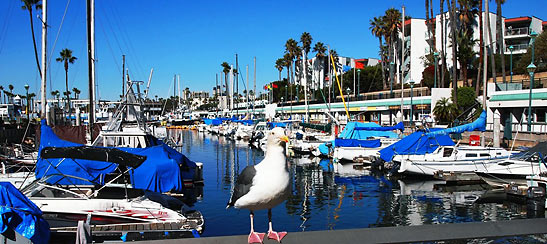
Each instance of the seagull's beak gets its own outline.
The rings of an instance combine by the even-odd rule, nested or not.
[[[281,140],[287,143],[288,141],[289,143],[289,138],[287,136],[283,136],[279,138],[281,139],[279,140]]]

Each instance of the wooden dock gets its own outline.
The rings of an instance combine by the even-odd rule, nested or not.
[[[527,219],[487,222],[460,223],[454,224],[442,224],[411,226],[388,227],[322,231],[298,232],[291,232],[283,239],[283,243],[297,243],[301,244],[310,243],[316,244],[327,243],[395,243],[421,242],[481,239],[496,239],[502,237],[547,234],[547,219],[543,218]],[[175,244],[186,243],[197,244],[224,243],[228,244],[235,243],[239,244],[243,243],[247,243],[247,235],[239,235],[237,236],[227,236],[185,239],[148,241],[140,241],[137,243],[148,244]],[[273,240],[264,240],[264,243],[269,243],[273,244],[278,242]]]

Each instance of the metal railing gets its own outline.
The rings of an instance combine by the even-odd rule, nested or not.
[[[506,28],[505,35],[506,36],[524,35],[528,35],[529,33],[529,27],[522,27],[518,28]]]
[[[515,44],[513,45],[506,45],[506,52],[510,52],[509,46],[513,46],[513,51],[525,50],[527,49],[529,45],[527,44]]]

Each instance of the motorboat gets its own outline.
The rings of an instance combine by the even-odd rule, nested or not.
[[[486,170],[490,167],[508,158],[512,153],[502,148],[485,147],[477,146],[439,146],[436,150],[431,153],[420,155],[411,154],[409,155],[398,155],[393,158],[393,162],[399,165],[398,173],[425,175],[433,176],[437,171],[450,172],[473,172],[481,170]]]
[[[494,187],[504,187],[509,184],[520,186],[525,186],[529,184],[530,178],[545,176],[547,172],[547,167],[541,153],[535,152],[526,152],[521,154],[520,154],[493,164],[486,168],[476,170],[475,173],[485,182]]]

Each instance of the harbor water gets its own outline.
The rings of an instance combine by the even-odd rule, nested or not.
[[[289,199],[273,209],[273,224],[275,230],[292,232],[397,226],[420,225],[471,222],[481,222],[538,217],[544,217],[544,213],[532,213],[523,205],[507,201],[503,192],[491,190],[487,185],[472,185],[454,186],[446,185],[443,181],[423,180],[404,180],[385,176],[379,172],[369,171],[353,164],[338,164],[325,159],[296,156],[289,158],[292,189],[292,193]],[[170,136],[177,139],[183,145],[177,149],[192,160],[203,163],[204,186],[192,207],[201,211],[205,218],[204,236],[245,235],[249,233],[249,211],[244,209],[225,209],[238,175],[246,166],[259,163],[263,158],[264,153],[260,150],[249,147],[247,142],[229,140],[224,137],[196,131],[180,130],[170,130]],[[255,231],[267,232],[268,228],[267,210],[255,211]]]

